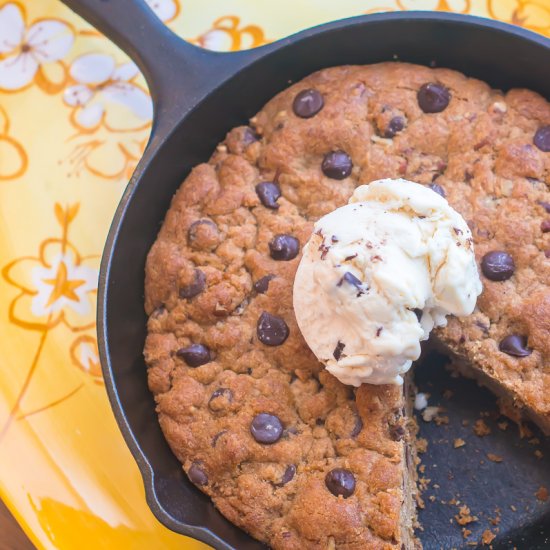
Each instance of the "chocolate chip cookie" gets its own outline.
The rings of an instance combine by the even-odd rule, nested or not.
[[[233,129],[207,162],[194,169],[177,192],[146,264],[145,306],[149,317],[145,355],[150,389],[155,395],[161,428],[192,483],[206,492],[226,518],[276,549],[414,549],[414,425],[409,419],[407,390],[397,386],[363,386],[356,390],[340,383],[319,364],[301,337],[292,309],[292,286],[301,251],[317,218],[346,203],[356,186],[376,179],[401,177],[427,185],[442,195],[466,218],[472,230],[485,289],[472,317],[452,320],[434,336],[455,355],[462,368],[497,387],[518,406],[531,412],[543,427],[550,427],[549,357],[550,197],[547,186],[550,164],[550,104],[533,92],[515,89],[505,94],[457,72],[398,63],[339,67],[319,71],[277,95],[246,126]]]

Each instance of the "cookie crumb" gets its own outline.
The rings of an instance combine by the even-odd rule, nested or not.
[[[544,457],[543,453],[538,449],[534,451],[534,453],[535,457],[540,460],[541,459]]]
[[[503,458],[501,456],[491,453],[487,453],[487,458],[493,462],[499,463],[503,462]]]
[[[535,494],[536,497],[539,501],[544,502],[548,501],[549,497],[549,493],[547,488],[541,485]]]
[[[470,510],[468,506],[464,505],[459,508],[459,513],[454,516],[457,523],[462,526],[478,521],[478,516],[472,515]]]
[[[455,449],[460,448],[466,445],[466,443],[463,439],[459,438],[458,438],[454,440],[453,446]]]
[[[506,421],[502,421],[497,424],[498,428],[503,431],[506,431],[509,425],[510,424]]]
[[[488,435],[491,433],[491,429],[489,427],[485,422],[483,419],[478,419],[474,424],[473,429],[474,433],[479,437],[483,437]]]
[[[450,424],[449,423],[449,417],[445,415],[443,416],[441,416],[437,415],[434,419],[435,422],[437,426],[446,425]]]
[[[427,451],[428,445],[428,441],[424,438],[418,438],[416,442],[416,447],[417,453],[424,453]]]
[[[482,544],[486,545],[490,545],[495,538],[496,538],[496,534],[493,533],[490,529],[486,529],[482,534],[481,540]]]
[[[430,422],[443,410],[439,407],[435,406],[429,406],[424,409],[422,413],[422,417],[425,422]]]
[[[462,529],[463,538],[466,539],[472,534],[472,531],[464,527]]]

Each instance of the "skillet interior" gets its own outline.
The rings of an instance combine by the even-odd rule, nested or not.
[[[148,502],[156,516],[171,529],[193,536],[219,548],[237,548],[245,550],[263,547],[219,515],[208,499],[187,481],[178,462],[169,449],[159,428],[152,398],[146,384],[145,365],[142,355],[146,320],[143,308],[143,284],[145,257],[154,240],[173,194],[193,166],[206,160],[228,130],[247,121],[266,101],[289,84],[323,67],[345,64],[365,64],[395,59],[452,68],[481,79],[498,88],[528,87],[550,98],[550,74],[546,69],[550,62],[550,42],[546,39],[518,29],[470,17],[435,14],[407,14],[378,15],[338,22],[324,28],[307,31],[266,49],[266,54],[210,94],[184,118],[147,164],[141,166],[141,175],[131,186],[115,218],[103,259],[99,298],[99,340],[106,383],[117,420],[144,476]],[[441,530],[452,529],[458,532],[457,547],[464,541],[455,526],[442,525]],[[530,548],[538,547],[534,537]]]

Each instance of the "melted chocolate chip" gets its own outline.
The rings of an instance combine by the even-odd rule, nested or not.
[[[259,140],[260,139],[258,135],[252,128],[248,127],[244,130],[244,131],[242,140],[245,147],[246,147]]]
[[[363,422],[361,418],[358,414],[356,414],[355,419],[355,424],[350,434],[350,437],[355,438],[358,436],[361,431],[363,427]]]
[[[275,274],[268,274],[256,281],[253,286],[255,291],[260,294],[267,292],[269,285],[270,281],[275,278]]]
[[[544,152],[550,152],[550,126],[543,126],[537,130],[534,136],[533,142],[536,147],[540,150]]]
[[[340,287],[345,282],[353,286],[358,290],[357,297],[358,297],[365,293],[365,288],[364,290],[363,284],[357,277],[350,272],[346,272],[342,278],[339,281],[336,286]]]
[[[291,481],[294,477],[296,472],[296,468],[295,465],[291,464],[286,469],[281,479],[280,483],[277,484],[278,487],[281,487],[285,485]]]
[[[391,119],[384,133],[383,137],[388,138],[393,138],[398,132],[402,131],[405,127],[405,122],[404,118],[400,116],[396,116]]]
[[[334,359],[338,362],[342,354],[343,349],[345,348],[345,344],[343,342],[339,341],[338,342],[333,352]]]
[[[277,202],[281,195],[280,187],[276,183],[270,182],[263,182],[256,185],[255,189],[258,196],[262,204],[267,208],[274,209],[278,209],[280,205]]]
[[[209,408],[214,411],[219,411],[224,409],[229,404],[233,401],[233,395],[232,391],[228,388],[219,388],[214,391],[211,396],[208,403]]]
[[[527,347],[527,337],[517,334],[511,334],[502,339],[499,345],[499,350],[502,352],[515,357],[524,357],[528,356],[532,353],[532,349]]]
[[[514,274],[515,268],[515,264],[511,255],[503,251],[492,251],[484,255],[481,261],[481,269],[486,278],[493,281],[503,281],[509,279]]]
[[[340,468],[335,468],[327,473],[325,477],[325,484],[328,490],[335,496],[342,496],[346,498],[350,497],[354,492],[356,483],[355,478],[352,472],[346,469]]]
[[[203,468],[199,463],[195,462],[191,465],[188,471],[188,477],[190,481],[196,485],[203,486],[208,484],[208,477]]]
[[[424,113],[438,113],[443,111],[448,106],[451,97],[448,89],[442,85],[437,83],[427,83],[422,85],[417,94],[417,99],[419,106]]]
[[[540,205],[545,209],[547,213],[550,213],[550,202],[542,201],[537,201],[539,205]]]
[[[299,240],[294,237],[289,235],[280,234],[274,237],[269,244],[270,254],[273,259],[279,261],[288,261],[293,259],[298,255],[300,248]]]
[[[301,91],[297,94],[293,102],[293,110],[296,115],[301,118],[310,118],[317,114],[324,106],[324,102],[322,94],[314,89],[309,89]]]
[[[194,276],[194,280],[191,284],[186,286],[179,289],[179,294],[180,298],[190,299],[196,296],[201,293],[204,289],[206,285],[206,278],[205,273],[198,269],[195,269]]]
[[[444,198],[446,197],[446,194],[444,188],[439,185],[435,183],[433,183],[427,186],[432,190]]]
[[[186,362],[188,366],[193,367],[198,367],[207,363],[212,360],[210,350],[205,346],[201,344],[193,344],[187,347],[179,349],[176,353],[177,356],[181,358]]]
[[[550,232],[550,219],[548,219],[541,222],[541,231],[544,233]]]
[[[285,321],[279,317],[267,312],[263,312],[260,317],[257,324],[257,338],[264,344],[270,346],[278,346],[284,343],[289,335],[289,329]]]
[[[255,416],[250,426],[250,431],[255,440],[260,443],[267,444],[271,444],[276,442],[281,438],[283,431],[283,427],[279,418],[274,415],[266,413],[261,413]]]
[[[324,175],[331,179],[340,180],[347,178],[351,174],[353,165],[350,157],[343,151],[334,151],[326,154],[322,162],[321,168]]]

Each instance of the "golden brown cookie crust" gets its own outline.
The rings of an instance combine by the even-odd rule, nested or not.
[[[339,67],[319,71],[277,95],[251,121],[251,126],[233,129],[209,161],[196,167],[177,192],[147,261],[145,299],[149,322],[145,352],[150,387],[155,396],[160,423],[169,444],[196,485],[211,496],[218,509],[233,522],[275,548],[384,549],[410,547],[410,512],[404,504],[408,478],[405,448],[407,434],[402,387],[364,385],[357,391],[340,383],[320,366],[300,335],[292,309],[292,285],[300,254],[286,261],[273,259],[270,244],[276,235],[293,236],[303,246],[309,238],[314,220],[346,203],[356,186],[376,179],[402,177],[427,185],[438,184],[472,228],[478,261],[490,250],[505,250],[513,256],[516,268],[512,278],[498,283],[483,278],[484,292],[472,317],[452,320],[437,336],[458,355],[498,379],[545,415],[550,415],[549,345],[549,234],[540,231],[547,214],[550,156],[532,144],[536,129],[550,123],[550,105],[537,94],[520,89],[503,94],[456,72],[398,63],[376,65]],[[424,113],[418,105],[417,92],[427,82],[443,84],[451,93],[450,103],[441,113]],[[283,431],[276,443],[258,443],[251,434],[251,422],[260,412],[277,416]],[[258,322],[264,311],[284,321],[289,335],[280,345],[268,346],[258,338]],[[340,180],[327,178],[320,169],[325,154],[337,150],[346,151],[354,165],[350,176]],[[312,88],[323,94],[324,107],[311,118],[297,117],[292,108],[297,92]],[[352,472],[356,488],[348,499],[330,493],[324,476],[337,467]],[[531,355],[517,359],[499,351],[499,341],[511,332],[526,336]],[[261,182],[276,182],[282,192],[275,209],[263,205],[254,187]],[[264,293],[253,286],[265,276],[272,276]],[[396,117],[402,120],[404,128],[392,135]],[[191,344],[203,347],[188,355]]]

